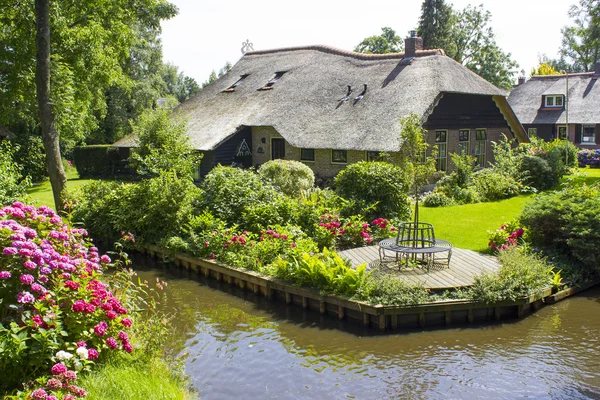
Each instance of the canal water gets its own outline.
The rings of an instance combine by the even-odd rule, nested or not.
[[[220,399],[559,399],[600,399],[600,288],[592,289],[552,306],[548,306],[520,321],[446,329],[383,334],[274,302],[229,287],[184,271],[163,269],[159,267],[138,272],[143,279],[153,280],[157,277],[168,282],[164,307],[174,320],[172,350],[185,357],[185,370],[203,400]]]

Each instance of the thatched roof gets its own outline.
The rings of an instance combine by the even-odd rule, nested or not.
[[[567,79],[566,75],[552,75],[550,76],[535,76],[525,83],[516,87],[507,99],[522,124],[566,124],[566,110],[542,109],[542,95],[564,95],[566,91]],[[589,73],[569,74],[568,79],[569,92],[568,97],[568,122],[576,124],[600,124],[600,76]]]
[[[444,93],[461,93],[489,96],[506,96],[505,92],[497,88],[445,55],[442,50],[417,50],[416,57],[409,59],[402,53],[378,55],[356,53],[323,46],[311,46],[251,52],[245,54],[227,74],[178,107],[177,111],[188,119],[188,132],[196,148],[200,150],[212,150],[243,126],[273,126],[292,146],[306,148],[326,148],[356,150],[390,151],[399,150],[400,118],[415,112],[425,122]],[[269,90],[259,90],[280,71],[286,71]],[[247,75],[233,92],[223,92],[243,75]],[[353,88],[349,101],[339,102],[347,93],[348,84]],[[364,83],[368,85],[366,94],[359,102],[354,99],[363,91]]]

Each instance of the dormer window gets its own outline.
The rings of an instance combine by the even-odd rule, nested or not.
[[[545,98],[545,107],[554,108],[562,108],[564,103],[563,98],[565,97],[562,95],[546,95]]]
[[[273,78],[266,83],[266,85],[261,88],[257,89],[260,91],[261,90],[271,90],[273,85],[288,71],[279,71],[277,72],[276,72]]]
[[[242,74],[239,79],[229,87],[226,89],[222,91],[224,92],[234,92],[236,87],[240,85],[245,78],[249,76],[249,74]]]

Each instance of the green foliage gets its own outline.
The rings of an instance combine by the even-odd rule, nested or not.
[[[315,179],[314,174],[310,167],[298,161],[278,159],[265,162],[258,170],[258,174],[274,187],[283,193],[288,196],[297,198],[301,196],[303,192],[313,187]]]
[[[348,166],[335,177],[335,190],[338,195],[353,202],[353,206],[348,208],[347,212],[354,214],[363,214],[369,220],[379,217],[406,219],[410,216],[409,206],[407,197],[408,187],[405,172],[398,166],[384,162],[370,162],[362,161]]]
[[[202,88],[204,88],[209,85],[213,83],[218,79],[225,75],[232,68],[232,64],[228,61],[227,61],[224,66],[220,69],[218,73],[214,70],[211,73],[206,81],[202,83]]]
[[[132,150],[131,159],[139,174],[144,175],[155,176],[167,172],[171,172],[180,177],[192,177],[195,169],[200,164],[201,156],[193,147],[186,131],[186,121],[174,117],[170,108],[164,107],[156,110],[144,112],[135,123],[134,132],[137,136],[137,146]]]
[[[425,49],[450,49],[452,28],[456,21],[453,21],[456,17],[451,4],[447,4],[444,0],[425,0],[422,4],[421,9],[421,13],[417,30],[418,34],[422,37]]]
[[[559,191],[540,194],[534,200],[527,203],[520,219],[522,223],[530,232],[530,240],[533,245],[552,251],[557,251],[586,265],[597,269],[600,264],[600,218],[600,186],[569,186]]]
[[[32,182],[41,182],[45,180],[48,175],[46,167],[46,161],[45,152],[41,138],[39,136],[24,134],[20,134],[14,139],[15,151],[13,155],[13,159],[22,169],[22,176],[28,176]]]
[[[273,264],[271,268],[272,273],[278,278],[290,281],[301,286],[308,286],[324,291],[352,296],[361,287],[364,281],[368,276],[365,264],[359,266],[354,270],[348,261],[342,258],[334,252],[324,248],[322,253],[313,254],[303,253],[299,256],[283,258],[278,258]]]
[[[510,247],[497,254],[502,267],[494,274],[485,273],[475,278],[475,282],[470,291],[470,296],[473,300],[489,304],[506,300],[514,301],[533,294],[552,285],[552,267],[541,256],[527,252],[523,247]]]
[[[569,17],[574,21],[573,25],[564,27],[561,31],[563,35],[562,42],[562,47],[560,51],[562,67],[571,72],[581,72],[594,71],[594,64],[600,61],[600,4],[595,0],[579,0],[579,5],[572,5],[569,10]]]
[[[487,201],[494,201],[515,196],[521,192],[522,185],[512,177],[496,171],[492,169],[484,169],[477,172],[473,175],[473,185],[480,199]]]
[[[281,196],[272,186],[264,183],[254,171],[244,169],[228,167],[218,165],[205,178],[202,187],[204,190],[204,194],[201,205],[218,217],[230,224],[240,223],[240,217],[248,207],[268,204]]]
[[[422,203],[427,207],[445,207],[454,204],[453,200],[447,196],[444,192],[440,191],[434,191],[427,195]]]
[[[403,306],[401,305],[413,305],[425,303],[429,301],[429,291],[421,285],[412,285],[403,281],[400,278],[391,276],[369,276],[358,289],[354,298],[374,304]]]
[[[28,177],[23,177],[21,173],[21,168],[13,161],[15,153],[16,153],[15,148],[9,141],[0,141],[0,205],[10,204],[25,195],[25,192],[28,186],[30,186],[30,181]]]
[[[538,66],[533,68],[530,74],[532,76],[536,75],[538,76],[553,75],[557,75],[561,74],[561,72],[556,70],[554,67],[547,62],[543,62],[538,65]]]
[[[452,162],[456,169],[451,174],[455,176],[453,180],[455,184],[461,187],[467,187],[470,185],[475,166],[476,158],[471,156],[467,154],[460,155],[452,152],[451,156]]]
[[[403,48],[403,41],[391,27],[382,27],[382,35],[376,35],[365,38],[355,47],[354,51],[361,53],[375,54],[394,53],[401,52]]]
[[[177,235],[193,214],[192,204],[197,201],[200,196],[200,190],[188,179],[177,178],[172,173],[163,175],[137,183],[123,183],[96,181],[90,183],[83,188],[82,200],[75,209],[73,216],[74,221],[83,222],[93,234],[101,238],[113,240],[119,237],[122,231],[130,231],[134,233],[138,241],[142,243],[157,243],[164,238]]]
[[[524,178],[524,184],[539,190],[544,190],[549,189],[554,186],[557,182],[553,173],[552,169],[547,161],[539,157],[526,155],[522,160],[521,165],[521,173]]]
[[[76,147],[73,152],[73,162],[81,178],[98,177],[110,177],[114,176],[120,166],[120,160],[118,148],[107,145],[91,145]]]

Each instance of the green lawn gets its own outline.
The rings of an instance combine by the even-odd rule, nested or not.
[[[45,205],[54,208],[54,201],[51,186],[49,180],[43,181],[45,182],[35,184],[27,190],[27,194],[31,199],[33,205],[38,206]],[[79,179],[77,172],[74,168],[66,168],[67,180],[67,187],[70,192],[76,192],[83,186],[92,180],[89,179]]]

